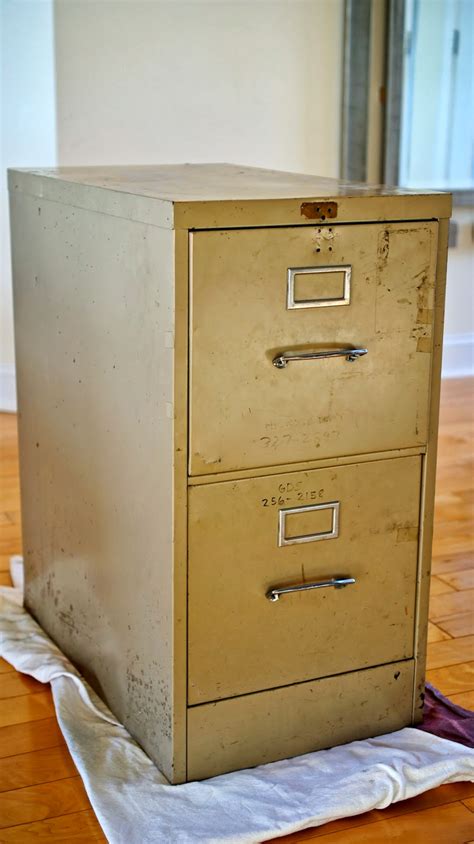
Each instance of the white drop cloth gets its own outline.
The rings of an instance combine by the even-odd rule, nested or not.
[[[252,844],[344,817],[355,815],[412,797],[444,783],[474,779],[474,751],[461,745],[412,728],[403,729],[394,733],[203,781],[177,786],[169,786],[155,766],[26,611],[20,606],[6,599],[9,590],[2,589],[0,620],[0,654],[17,669],[51,685],[57,716],[68,747],[84,782],[91,803],[110,844],[218,844]]]

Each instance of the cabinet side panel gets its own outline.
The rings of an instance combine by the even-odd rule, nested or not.
[[[420,535],[420,557],[417,590],[417,600],[415,634],[415,666],[413,706],[413,722],[418,723],[422,720],[426,661],[430,580],[431,568],[437,453],[443,333],[446,284],[446,274],[448,239],[449,220],[443,218],[439,223],[435,296],[432,364],[428,440],[422,475],[421,528]]]
[[[173,569],[172,560],[173,428],[173,232],[148,225],[18,194],[12,198],[13,255],[22,493],[27,607],[171,779],[173,749],[172,710],[173,706],[172,631]]]
[[[175,784],[186,780],[187,681],[187,496],[188,382],[188,282],[189,278],[188,255],[188,231],[176,230],[174,234],[175,327],[174,350],[174,492],[173,500],[174,558],[174,617],[173,632],[174,677],[173,732],[174,737],[173,772],[168,777]]]

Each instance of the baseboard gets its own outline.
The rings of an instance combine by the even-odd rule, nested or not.
[[[0,411],[5,412],[16,412],[17,408],[16,386],[15,373],[15,368],[13,364],[0,364]]]
[[[443,346],[443,354],[442,377],[447,378],[474,376],[474,334],[470,333],[462,334],[445,335]]]

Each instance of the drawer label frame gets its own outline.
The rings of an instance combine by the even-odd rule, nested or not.
[[[288,268],[287,275],[287,310],[296,309],[350,305],[352,266],[347,264],[336,265],[305,267],[298,267]],[[296,276],[308,274],[329,274],[332,273],[343,273],[344,277],[343,286],[343,294],[339,297],[330,297],[314,299],[295,300],[295,288]]]
[[[278,526],[278,546],[282,547],[295,544],[299,544],[330,539],[336,539],[339,535],[339,525],[340,501],[332,501],[319,504],[288,508],[283,508],[279,510]],[[324,510],[332,510],[332,522],[330,530],[315,533],[289,537],[286,536],[286,517],[291,515]]]

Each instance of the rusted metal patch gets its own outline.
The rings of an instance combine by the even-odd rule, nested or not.
[[[417,323],[424,325],[432,325],[433,321],[434,313],[433,309],[425,308],[419,308],[417,315]]]
[[[415,351],[425,353],[430,353],[432,349],[432,342],[431,337],[425,337],[420,337],[417,342],[417,347]]]
[[[377,243],[377,267],[380,272],[386,267],[388,260],[390,249],[390,233],[388,230],[384,230],[378,234]]]
[[[336,202],[303,202],[301,205],[301,215],[307,218],[307,219],[324,221],[326,219],[333,219],[337,217],[337,211],[338,207]]]
[[[402,527],[397,530],[397,543],[417,541],[418,537],[418,526],[410,526],[408,527]]]

